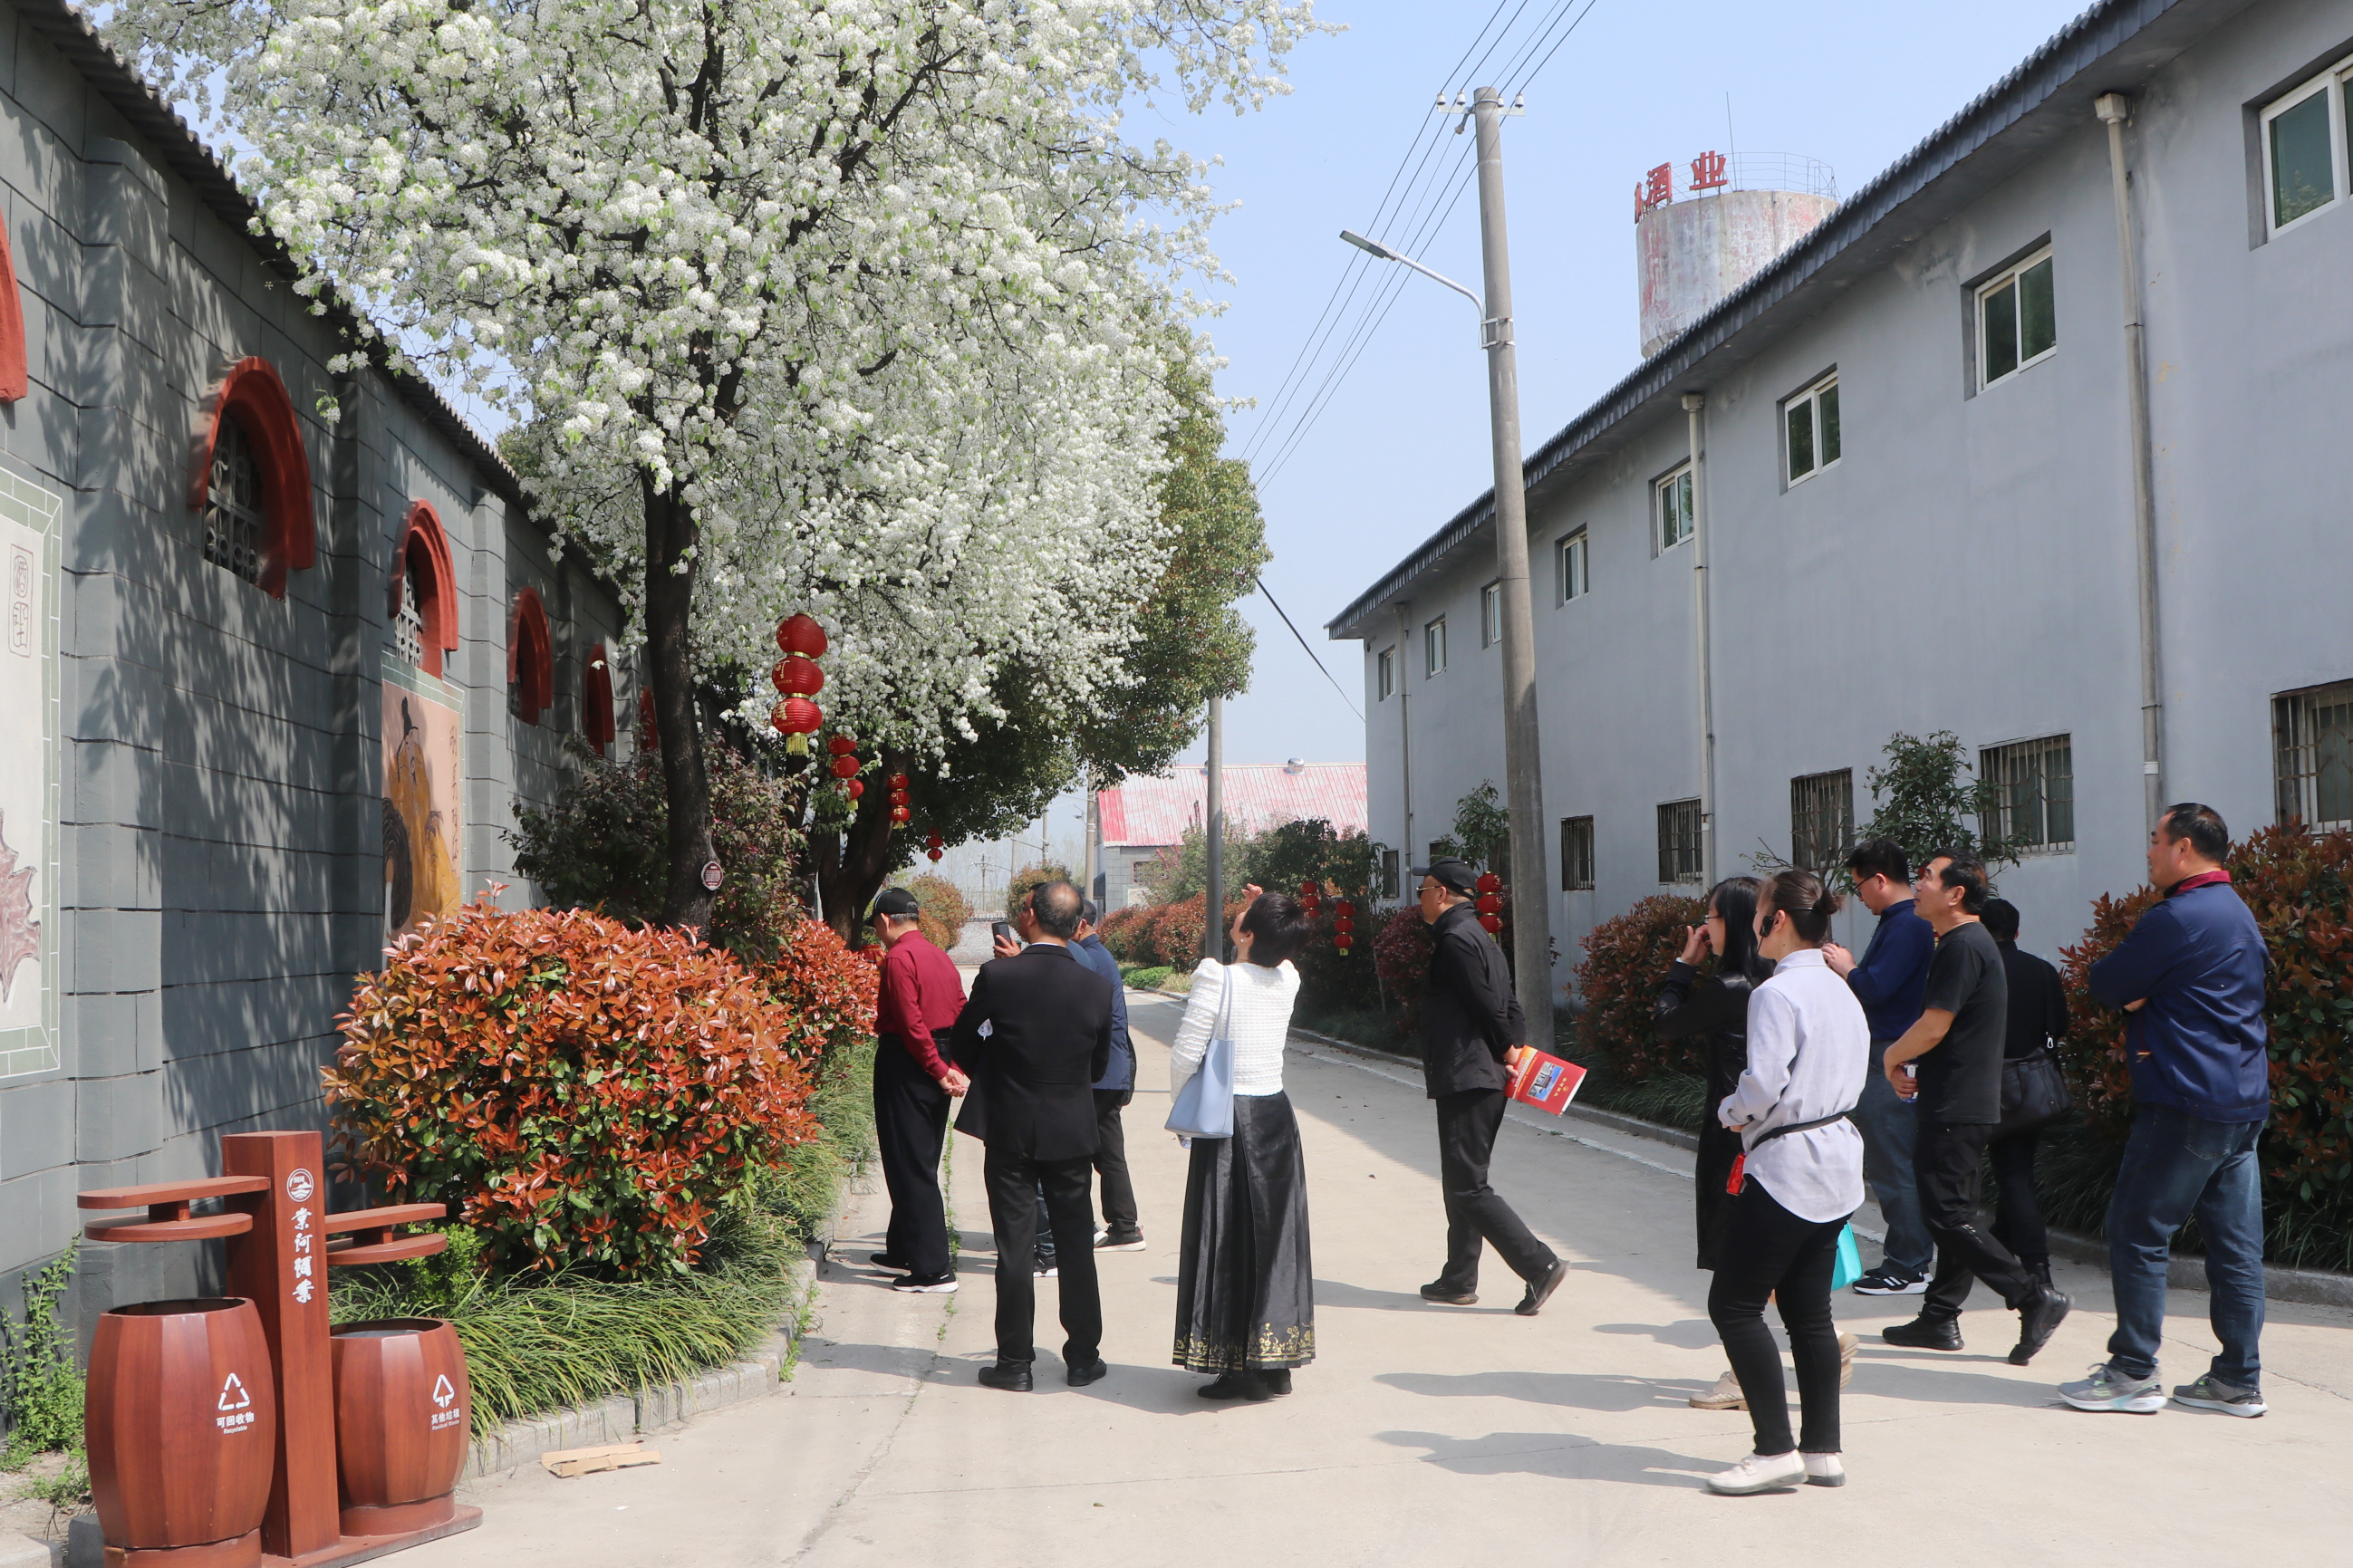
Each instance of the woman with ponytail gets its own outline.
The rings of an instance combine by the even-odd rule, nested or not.
[[[1735,1089],[1716,1109],[1719,1121],[1740,1134],[1744,1152],[1731,1183],[1736,1194],[1709,1297],[1709,1309],[1752,1416],[1754,1452],[1707,1483],[1717,1492],[1737,1494],[1844,1482],[1839,1425],[1841,1350],[1831,1314],[1831,1282],[1840,1233],[1863,1197],[1862,1140],[1848,1116],[1869,1065],[1869,1026],[1849,986],[1828,968],[1820,951],[1840,900],[1810,872],[1788,868],[1770,879],[1757,896],[1753,928],[1759,955],[1775,963],[1773,975],[1751,992],[1746,1020],[1746,1061]],[[1803,1414],[1803,1433],[1793,1438],[1779,1354],[1763,1314],[1768,1300],[1776,1300],[1789,1340]]]

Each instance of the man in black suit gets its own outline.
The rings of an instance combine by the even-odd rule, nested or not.
[[[1420,1017],[1427,1094],[1437,1105],[1442,1194],[1448,1221],[1447,1264],[1438,1279],[1421,1288],[1423,1299],[1450,1305],[1473,1305],[1483,1246],[1492,1244],[1526,1287],[1514,1312],[1534,1317],[1566,1277],[1567,1264],[1534,1235],[1488,1182],[1491,1154],[1508,1102],[1506,1069],[1525,1044],[1525,1024],[1502,951],[1481,924],[1474,899],[1478,873],[1460,858],[1440,858],[1413,872],[1422,879],[1419,893],[1420,917],[1432,927],[1433,948],[1425,980]]]
[[[1074,885],[1059,879],[1036,888],[1015,921],[1029,946],[984,964],[954,1028],[954,1058],[972,1074],[975,1088],[957,1128],[986,1142],[985,1172],[996,1245],[997,1363],[978,1373],[983,1385],[1024,1392],[1032,1387],[1037,1194],[1041,1184],[1057,1250],[1067,1382],[1073,1387],[1093,1383],[1108,1370],[1098,1351],[1103,1325],[1092,1240],[1092,1163],[1098,1147],[1093,1083],[1106,1073],[1113,1047],[1113,984],[1075,959],[1070,948],[1080,924],[1082,897]]]

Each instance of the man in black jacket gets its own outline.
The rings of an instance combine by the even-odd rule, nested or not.
[[[1437,1104],[1442,1192],[1448,1221],[1448,1259],[1440,1278],[1420,1289],[1425,1300],[1452,1305],[1474,1305],[1482,1243],[1491,1243],[1527,1287],[1515,1312],[1535,1316],[1565,1277],[1568,1265],[1535,1237],[1487,1183],[1492,1150],[1508,1102],[1506,1065],[1525,1044],[1525,1021],[1502,951],[1480,923],[1473,899],[1478,874],[1462,859],[1441,858],[1412,873],[1420,878],[1419,906],[1422,919],[1433,928],[1433,949],[1420,1005],[1426,1092]]]
[[[1103,1324],[1093,1248],[1092,1162],[1097,1149],[1097,1116],[1092,1086],[1106,1072],[1113,1047],[1113,984],[1074,959],[1070,945],[1080,924],[1081,895],[1071,883],[1058,880],[1037,887],[1015,921],[1029,946],[983,965],[953,1031],[954,1058],[974,1079],[957,1130],[985,1141],[984,1168],[996,1244],[997,1363],[978,1374],[987,1387],[1026,1392],[1032,1387],[1037,1195],[1041,1184],[1057,1250],[1067,1382],[1073,1387],[1093,1383],[1108,1370],[1098,1352]]]

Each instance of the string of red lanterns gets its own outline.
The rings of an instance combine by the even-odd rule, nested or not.
[[[821,728],[823,710],[812,699],[824,686],[824,673],[815,661],[825,654],[829,644],[822,626],[806,613],[797,613],[779,623],[775,638],[784,656],[771,669],[772,683],[783,698],[771,711],[771,726],[786,735],[788,752],[797,755],[807,752],[807,736]]]
[[[927,836],[925,852],[929,859],[935,864],[943,858],[944,842],[943,836],[935,831]]]
[[[1501,917],[1503,900],[1501,896],[1502,881],[1494,872],[1480,874],[1474,885],[1477,892],[1476,906],[1479,921],[1484,930],[1492,935],[1500,932],[1503,922]]]
[[[905,773],[894,773],[889,778],[890,795],[890,819],[892,825],[902,825],[911,820],[912,813],[911,807],[910,781]]]
[[[833,777],[841,782],[844,795],[853,802],[863,795],[863,784],[858,777],[860,765],[855,755],[856,743],[850,736],[837,732],[828,740],[828,750],[831,757],[829,770]]]
[[[1335,924],[1334,932],[1336,950],[1345,956],[1353,947],[1355,906],[1346,899],[1336,899],[1332,903]],[[1303,910],[1312,920],[1321,914],[1324,900],[1321,885],[1311,880],[1302,885],[1299,898]]]

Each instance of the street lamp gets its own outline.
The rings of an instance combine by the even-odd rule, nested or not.
[[[1554,1040],[1548,898],[1546,889],[1539,746],[1526,523],[1500,142],[1500,119],[1523,110],[1505,108],[1498,89],[1478,88],[1469,112],[1477,131],[1477,163],[1481,206],[1484,297],[1385,245],[1344,229],[1341,238],[1381,260],[1401,264],[1470,299],[1481,311],[1482,346],[1488,353],[1504,717],[1504,757],[1509,808],[1515,989],[1532,1043],[1547,1049]]]

